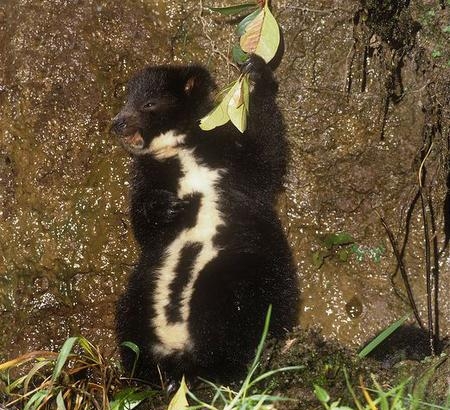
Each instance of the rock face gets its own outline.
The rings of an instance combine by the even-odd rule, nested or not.
[[[399,269],[399,260],[410,285],[422,321],[426,326],[426,271],[441,277],[438,282],[441,333],[448,332],[448,290],[444,284],[449,277],[448,254],[443,252],[447,163],[448,107],[449,89],[448,76],[444,75],[449,55],[449,49],[442,49],[441,59],[431,57],[444,41],[444,17],[449,11],[440,9],[439,5],[379,8],[379,2],[344,3],[338,9],[316,1],[293,8],[298,22],[296,30],[287,29],[284,86],[293,153],[286,203],[287,224],[297,256],[303,285],[303,325],[317,324],[330,334],[348,343],[357,345],[404,314],[408,305],[405,287]],[[342,231],[351,234],[353,241],[345,245],[335,245]],[[318,255],[325,255],[319,270],[311,263]],[[423,218],[420,191],[423,199],[425,219]],[[392,241],[399,255],[396,259]]]
[[[369,0],[336,2],[299,0],[295,2],[273,1],[274,12],[284,31],[286,52],[277,73],[281,84],[280,99],[289,129],[292,155],[285,195],[280,200],[280,211],[294,251],[302,286],[301,324],[305,326],[315,324],[345,343],[357,345],[409,310],[401,269],[406,274],[422,321],[427,325],[427,270],[437,284],[441,334],[449,334],[449,255],[444,248],[445,230],[449,231],[449,203],[446,199],[449,121],[448,38],[448,9],[442,9],[439,2],[379,9]],[[214,67],[223,87],[236,74],[222,57],[235,40],[234,23],[200,10],[198,2],[78,1],[5,0],[0,6],[0,105],[0,308],[1,314],[0,355],[8,356],[39,348],[57,348],[68,335],[81,333],[93,341],[112,347],[113,305],[136,256],[127,216],[127,158],[108,133],[109,122],[122,103],[123,85],[132,73],[146,64],[198,61]],[[337,240],[343,232],[349,234],[346,243]]]

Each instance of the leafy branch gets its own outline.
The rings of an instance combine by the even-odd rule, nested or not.
[[[239,14],[245,11],[252,11],[237,25],[236,34],[240,37],[239,44],[234,46],[232,52],[233,60],[239,64],[245,64],[250,54],[257,54],[267,62],[271,61],[277,52],[280,42],[280,31],[277,23],[268,6],[268,0],[219,8],[209,7],[210,10],[229,16]],[[247,129],[247,118],[249,114],[249,91],[250,87],[249,74],[245,73],[240,75],[237,80],[232,83],[221,92],[218,99],[220,101],[214,109],[200,120],[200,128],[206,131],[213,129],[231,121],[242,134]]]

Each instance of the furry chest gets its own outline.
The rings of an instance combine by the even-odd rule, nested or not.
[[[218,229],[224,222],[219,209],[220,193],[219,188],[222,170],[212,169],[202,163],[194,154],[193,150],[180,150],[178,156],[181,167],[181,175],[178,186],[178,197],[182,198],[194,194],[201,194],[200,203],[195,223],[192,227],[182,230],[168,247],[156,273],[156,284],[153,296],[155,316],[150,321],[160,342],[153,346],[154,352],[162,356],[191,349],[193,347],[189,331],[190,304],[196,281],[205,265],[217,256],[219,250],[214,244],[214,238]]]

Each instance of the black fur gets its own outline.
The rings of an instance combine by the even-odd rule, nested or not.
[[[128,84],[128,102],[114,120],[112,128],[132,155],[131,219],[135,235],[141,249],[141,256],[117,307],[117,332],[119,342],[132,341],[142,349],[135,376],[160,384],[159,371],[170,380],[179,380],[183,374],[192,379],[199,376],[224,382],[242,374],[253,355],[261,335],[267,310],[271,303],[273,308],[270,332],[275,337],[281,337],[296,323],[298,311],[298,296],[297,281],[288,246],[274,208],[275,197],[281,188],[286,166],[286,142],[282,117],[275,103],[277,85],[271,71],[259,57],[252,56],[245,69],[253,81],[248,129],[243,135],[230,124],[205,132],[198,127],[199,119],[211,109],[209,95],[214,85],[209,73],[200,66],[178,67],[150,67],[137,74]],[[150,154],[142,154],[156,136],[173,129],[187,137],[180,148],[192,149],[201,164],[213,170],[223,169],[217,188],[220,196],[219,207],[224,223],[220,225],[212,241],[219,254],[207,263],[199,273],[190,302],[189,328],[192,344],[192,349],[167,355],[155,354],[152,347],[159,341],[151,321],[155,314],[153,301],[157,268],[161,266],[167,248],[182,230],[196,225],[202,193],[178,197],[178,182],[183,173],[178,156],[158,160]],[[190,277],[195,260],[202,247],[202,243],[191,243],[183,248],[176,266],[177,277],[170,285],[170,295],[166,309],[168,321],[180,321],[180,295]],[[130,350],[123,348],[122,357],[126,367],[131,370],[135,357]],[[130,144],[128,136],[138,135]]]

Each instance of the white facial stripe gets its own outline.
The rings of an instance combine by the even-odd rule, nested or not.
[[[198,275],[208,262],[217,256],[219,250],[213,245],[213,239],[219,226],[225,224],[218,208],[219,200],[219,192],[216,186],[223,171],[211,169],[199,163],[194,154],[193,150],[179,149],[177,154],[181,164],[182,177],[179,182],[178,197],[182,197],[193,193],[201,193],[202,195],[195,227],[183,230],[180,234],[168,247],[162,264],[157,273],[157,278],[154,296],[154,306],[156,314],[152,320],[152,324],[161,343],[154,347],[154,353],[164,355],[192,348],[188,325],[188,321],[190,313],[190,303]],[[165,307],[169,301],[170,286],[176,275],[176,267],[182,250],[188,243],[202,243],[202,247],[194,264],[190,278],[181,296],[181,310],[182,322],[173,324],[167,322]]]
[[[186,135],[181,134],[177,134],[175,130],[170,130],[165,133],[163,133],[153,139],[148,147],[137,152],[136,153],[140,155],[151,154],[155,159],[161,160],[169,158],[174,156],[178,154],[180,147],[184,142]]]

